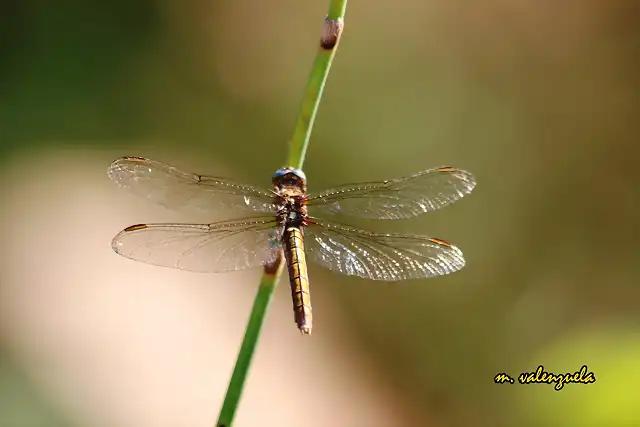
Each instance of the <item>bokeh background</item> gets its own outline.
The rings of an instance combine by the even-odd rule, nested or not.
[[[385,179],[448,163],[474,172],[479,183],[475,193],[455,205],[415,220],[381,224],[352,221],[356,226],[430,234],[450,240],[465,250],[468,266],[454,275],[430,280],[389,284],[342,277],[311,266],[315,322],[313,338],[302,338],[293,324],[288,286],[282,281],[270,310],[235,426],[640,426],[640,271],[638,264],[639,25],[640,2],[633,0],[352,1],[347,11],[346,28],[319,113],[305,165],[311,191],[346,182]],[[142,155],[200,173],[219,175],[265,186],[284,159],[300,99],[315,52],[327,1],[261,0],[212,1],[142,0],[130,1],[0,0],[0,427],[212,427],[220,407],[261,271],[209,276],[147,266],[114,255],[109,241],[121,228],[138,222],[209,221],[150,205],[118,189],[105,176],[110,161],[124,155]],[[589,385],[570,384],[558,393],[549,385],[495,385],[494,374],[533,371],[540,363],[553,372],[575,372],[585,363],[598,381]]]

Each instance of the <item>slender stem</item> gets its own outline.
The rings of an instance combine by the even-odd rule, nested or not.
[[[312,129],[329,71],[341,37],[347,0],[331,0],[328,14],[324,21],[320,44],[301,104],[300,111],[287,156],[287,165],[301,169],[303,164]],[[283,254],[274,264],[266,266],[254,302],[243,340],[217,423],[217,427],[231,427],[235,416],[255,349],[257,344],[268,306],[285,264]]]
[[[292,138],[287,161],[287,165],[300,169],[302,168],[313,125],[322,96],[324,88],[337,48],[342,33],[347,0],[332,0],[330,4],[329,12],[324,22],[320,44],[302,101],[300,110]]]
[[[229,384],[224,402],[220,412],[217,427],[230,427],[232,423],[243,389],[244,385],[261,329],[270,300],[284,265],[280,258],[272,265],[265,268],[252,309],[243,340]]]

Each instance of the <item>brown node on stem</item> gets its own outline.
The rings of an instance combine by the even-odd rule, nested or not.
[[[280,264],[284,262],[284,256],[282,252],[282,250],[279,254],[278,258],[272,262],[267,264],[264,266],[264,270],[265,274],[272,275],[274,275],[277,271],[280,265]]]
[[[340,18],[333,20],[327,17],[324,22],[322,31],[321,40],[320,44],[322,49],[329,50],[334,49],[337,45],[339,41],[344,27],[344,21]]]

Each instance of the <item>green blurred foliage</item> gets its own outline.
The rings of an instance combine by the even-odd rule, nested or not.
[[[474,195],[438,214],[393,226],[398,231],[426,230],[464,248],[469,266],[461,273],[423,283],[373,284],[312,269],[315,292],[332,292],[349,312],[363,347],[377,357],[384,372],[433,416],[434,425],[640,425],[637,401],[630,397],[638,380],[639,281],[638,272],[638,50],[638,1],[484,2],[405,1],[400,5],[372,0],[349,5],[346,30],[329,82],[305,164],[311,190],[350,181],[387,178],[447,163],[475,172],[479,185]],[[226,165],[246,181],[265,184],[282,161],[316,43],[324,2],[191,2],[139,0],[135,2],[0,0],[0,161],[8,164],[16,153],[55,146],[117,150],[121,155],[140,154],[170,163],[170,156],[182,156],[197,171],[216,173],[206,166],[213,161]],[[594,385],[570,385],[558,393],[549,386],[493,385],[496,372],[533,371],[540,363],[552,371],[572,372],[587,363],[599,378]]]
[[[11,359],[6,348],[0,346],[0,427],[71,427],[77,425],[66,418],[55,408],[38,393],[22,370]]]

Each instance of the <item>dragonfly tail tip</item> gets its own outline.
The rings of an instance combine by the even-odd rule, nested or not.
[[[305,326],[301,327],[300,326],[300,331],[302,335],[311,335],[311,327]]]

